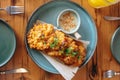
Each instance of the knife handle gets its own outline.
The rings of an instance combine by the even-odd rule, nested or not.
[[[6,74],[6,72],[2,71],[1,70],[0,74]]]

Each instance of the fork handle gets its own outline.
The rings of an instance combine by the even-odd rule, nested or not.
[[[120,75],[120,72],[116,72],[115,75]]]
[[[5,10],[5,8],[0,8],[0,10]]]

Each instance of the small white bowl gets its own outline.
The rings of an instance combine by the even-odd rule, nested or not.
[[[62,30],[64,33],[69,34],[75,34],[73,33],[77,32],[78,28],[79,29],[81,22],[79,14],[77,13],[78,12],[72,9],[64,9],[66,10],[62,10],[59,14],[57,18],[57,28]],[[75,27],[70,29],[69,31],[65,30],[60,24],[60,19],[63,15],[67,13],[68,12],[70,12],[74,17]],[[64,20],[65,20],[65,19],[64,18]],[[69,23],[68,22],[68,24],[69,24]],[[71,24],[71,23],[70,22],[70,24]]]

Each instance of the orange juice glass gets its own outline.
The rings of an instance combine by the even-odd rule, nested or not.
[[[88,0],[88,2],[92,7],[97,8],[105,7],[119,2],[120,0]]]

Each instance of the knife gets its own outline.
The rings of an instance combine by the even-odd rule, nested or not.
[[[110,16],[104,16],[104,19],[107,20],[112,21],[116,20],[120,20],[120,17],[116,17]]]
[[[3,71],[0,71],[0,74],[6,74],[19,73],[25,73],[29,72],[27,69],[23,68],[18,68],[16,69],[7,70]]]

